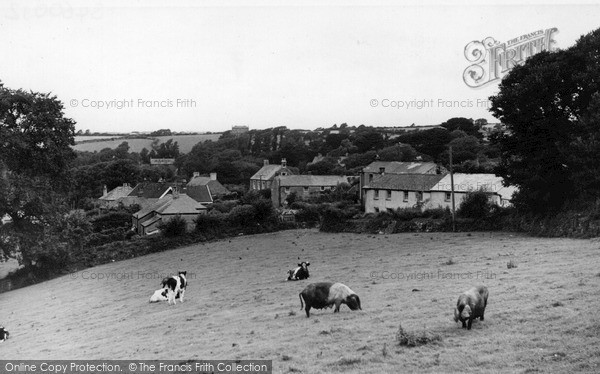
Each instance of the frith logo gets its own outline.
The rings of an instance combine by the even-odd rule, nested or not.
[[[523,64],[527,58],[543,51],[552,51],[552,44],[556,42],[552,38],[553,33],[557,32],[558,28],[551,28],[544,30],[540,30],[512,39],[502,44],[490,36],[480,41],[473,41],[466,45],[464,52],[465,58],[472,64],[465,69],[463,75],[463,79],[466,84],[473,88],[480,87],[496,80],[500,79],[512,68],[517,65]]]

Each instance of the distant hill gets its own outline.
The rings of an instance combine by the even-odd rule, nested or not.
[[[180,153],[189,153],[193,147],[198,143],[210,140],[214,141],[218,140],[221,135],[220,133],[215,133],[211,134],[185,135],[179,135],[152,137],[129,138],[125,137],[114,137],[110,138],[106,136],[98,136],[98,141],[94,141],[94,137],[90,136],[75,136],[76,145],[73,148],[78,151],[88,151],[90,152],[99,151],[105,148],[115,149],[124,141],[128,142],[130,149],[129,151],[139,153],[144,148],[151,150],[151,145],[154,139],[159,139],[160,143],[166,142],[170,139],[178,143],[179,147]]]

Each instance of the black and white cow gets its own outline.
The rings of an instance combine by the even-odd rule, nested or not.
[[[305,305],[306,316],[309,317],[311,308],[319,309],[330,308],[335,305],[334,313],[340,312],[339,311],[341,304],[346,304],[352,310],[362,310],[360,300],[357,294],[344,284],[340,283],[320,282],[322,283],[317,283],[309,284],[299,295],[301,303],[301,310]]]
[[[0,342],[3,342],[8,339],[9,335],[10,335],[9,333],[4,327],[0,326]]]
[[[171,303],[176,304],[176,299],[180,299],[181,303],[184,301],[184,297],[185,291],[187,286],[186,271],[180,271],[178,275],[165,278],[161,284],[161,289],[155,291],[153,295],[151,296],[150,301],[151,302],[167,301],[170,306]]]
[[[309,278],[309,274],[308,267],[311,264],[307,262],[302,261],[304,262],[299,263],[297,268],[292,270],[288,270],[288,276],[287,281],[294,280],[301,280]]]

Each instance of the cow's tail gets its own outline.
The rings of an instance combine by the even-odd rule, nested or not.
[[[304,307],[303,299],[302,297],[302,293],[300,293],[299,296],[301,303],[301,309],[300,309],[301,311]]]

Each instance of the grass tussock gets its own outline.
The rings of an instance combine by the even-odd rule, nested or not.
[[[442,338],[440,334],[435,333],[428,331],[424,329],[422,331],[410,332],[406,331],[400,324],[398,330],[396,334],[396,340],[399,346],[414,347],[430,344],[435,344],[441,342]]]

